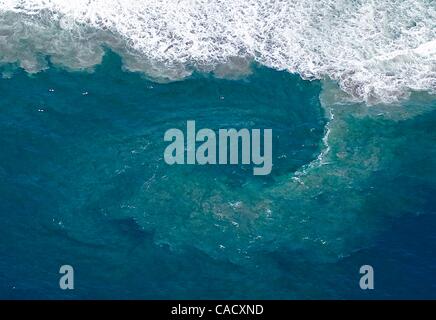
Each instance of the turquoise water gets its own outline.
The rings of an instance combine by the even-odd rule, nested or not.
[[[362,103],[337,103],[330,97],[338,92],[333,83],[303,80],[297,75],[253,65],[252,74],[233,80],[219,79],[208,74],[196,73],[184,80],[167,83],[151,82],[140,74],[123,70],[119,56],[109,51],[93,72],[68,70],[50,65],[47,70],[31,75],[11,64],[2,67],[4,78],[0,79],[0,147],[0,298],[382,298],[436,298],[435,267],[435,248],[436,134],[436,100],[425,93],[414,93],[400,104],[369,106]],[[165,130],[172,128],[185,128],[187,120],[195,120],[199,128],[273,128],[273,170],[270,176],[253,176],[251,166],[168,166],[163,159]],[[375,271],[376,291],[362,291],[359,287],[359,267],[364,264],[372,265]],[[59,266],[70,263],[75,269],[75,291],[59,290]]]

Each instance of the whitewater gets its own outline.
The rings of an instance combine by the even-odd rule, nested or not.
[[[136,0],[75,0],[0,0],[0,62],[17,64],[28,72],[35,73],[48,68],[51,63],[71,69],[90,70],[101,61],[107,47],[121,55],[126,70],[142,72],[155,81],[171,81],[183,79],[195,72],[213,73],[216,77],[235,78],[249,74],[253,63],[298,74],[304,79],[325,79],[335,81],[351,100],[364,102],[368,104],[397,102],[406,98],[414,91],[426,91],[432,95],[436,93],[436,4],[430,0],[397,1],[369,0],[347,1],[341,0],[303,1],[276,0],[270,1],[248,0],[241,1],[201,0],[142,1]]]

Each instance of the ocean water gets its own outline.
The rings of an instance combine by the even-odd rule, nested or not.
[[[436,218],[435,214],[436,170],[435,27],[436,9],[431,1],[356,1],[282,2],[236,1],[226,8],[218,1],[178,2],[104,1],[0,1],[0,219],[0,298],[25,299],[129,298],[346,299],[436,298]],[[215,166],[182,165],[170,166],[163,161],[165,130],[172,128],[185,129],[187,120],[195,120],[198,128],[271,128],[273,132],[273,169],[269,176],[253,176],[251,165]],[[59,289],[60,265],[71,264],[75,271],[75,290]],[[375,273],[375,290],[360,290],[360,266],[372,265]]]

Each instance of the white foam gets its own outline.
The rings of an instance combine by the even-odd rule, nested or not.
[[[247,61],[254,61],[268,67],[300,74],[304,79],[336,79],[342,89],[357,100],[369,102],[392,102],[408,96],[411,90],[424,90],[436,94],[436,6],[432,0],[355,0],[323,0],[319,1],[291,0],[171,0],[165,1],[111,0],[0,0],[0,62],[18,61],[28,72],[35,72],[47,66],[41,55],[50,55],[53,62],[73,68],[88,68],[100,62],[103,53],[102,46],[106,45],[122,55],[126,68],[147,73],[151,77],[160,80],[176,80],[190,75],[193,70],[212,71],[219,69],[218,75],[230,76],[229,72],[247,73]]]

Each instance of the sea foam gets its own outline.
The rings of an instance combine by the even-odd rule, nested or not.
[[[250,64],[254,62],[271,68],[297,73],[304,79],[332,79],[354,100],[370,103],[393,102],[407,98],[411,91],[425,91],[436,94],[436,6],[432,0],[359,0],[355,1],[337,0],[306,1],[264,0],[173,0],[167,1],[111,0],[0,0],[0,63],[17,63],[28,72],[37,72],[48,67],[48,61],[74,69],[88,69],[100,63],[106,46],[122,55],[125,69],[143,72],[152,79],[159,81],[171,81],[185,78],[195,71],[212,72],[217,76],[230,78],[250,73]]]

